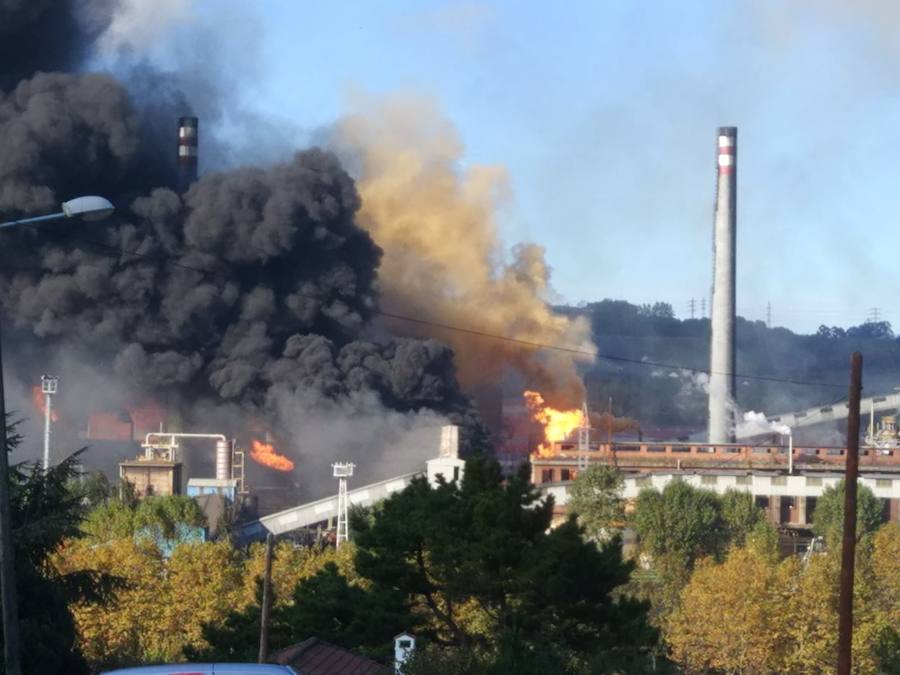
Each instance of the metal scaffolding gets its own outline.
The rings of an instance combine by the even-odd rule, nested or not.
[[[333,469],[333,476],[338,479],[339,483],[336,535],[336,548],[339,549],[342,541],[349,541],[349,500],[347,488],[347,478],[352,477],[355,466],[353,463],[336,463],[332,465]]]

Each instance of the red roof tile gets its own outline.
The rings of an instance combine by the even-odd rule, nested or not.
[[[293,667],[301,675],[386,675],[392,671],[386,666],[345,649],[320,640],[314,637],[281,650],[273,655],[271,660],[276,663]]]

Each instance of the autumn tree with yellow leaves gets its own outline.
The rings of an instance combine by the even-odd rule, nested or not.
[[[120,585],[113,599],[104,604],[82,600],[69,606],[75,620],[80,650],[93,667],[107,668],[154,662],[184,660],[188,650],[201,650],[208,646],[203,635],[203,626],[221,626],[231,612],[240,611],[254,604],[257,580],[263,573],[264,546],[252,546],[248,552],[237,550],[226,540],[214,542],[190,541],[175,545],[168,556],[169,544],[161,548],[157,537],[134,536],[142,530],[128,526],[127,505],[116,504],[89,518],[86,536],[65,541],[52,560],[61,573],[88,571],[110,575],[119,579]],[[277,602],[283,604],[291,601],[294,588],[303,580],[313,576],[328,563],[335,562],[342,573],[351,574],[352,546],[338,554],[332,549],[295,548],[290,542],[280,542],[276,547],[272,578]],[[184,504],[163,505],[163,513],[182,513]],[[116,527],[105,530],[97,525],[111,515]],[[192,523],[195,517],[185,511]]]
[[[806,565],[796,557],[781,561],[750,546],[732,550],[721,564],[709,559],[700,561],[680,597],[679,605],[666,621],[665,637],[675,660],[691,672],[707,670],[754,673],[807,673],[832,671],[836,662],[838,581],[840,568],[839,549],[812,556]],[[854,600],[854,672],[861,674],[899,672],[897,628],[900,611],[900,523],[884,524],[870,541],[862,543],[858,554]]]

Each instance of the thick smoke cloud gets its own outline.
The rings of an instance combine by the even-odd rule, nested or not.
[[[67,70],[75,68],[88,55],[91,45],[109,26],[117,4],[116,0],[0,0],[0,90],[7,89],[39,71]]]
[[[427,329],[453,346],[459,358],[461,380],[468,385],[494,381],[510,366],[525,375],[527,387],[539,389],[551,404],[576,408],[584,398],[583,384],[576,371],[576,353],[529,348],[521,342],[557,345],[584,352],[583,360],[588,360],[595,349],[586,320],[555,314],[548,304],[552,293],[543,248],[529,243],[513,248],[511,259],[506,259],[497,234],[496,212],[506,193],[506,174],[501,166],[472,166],[461,170],[462,146],[452,125],[439,114],[431,101],[411,96],[399,96],[381,100],[359,100],[359,112],[344,119],[337,126],[335,143],[357,165],[362,206],[359,220],[385,252],[380,274],[386,305],[392,311],[485,333],[516,338],[520,343],[481,338],[465,333]],[[411,331],[411,325],[399,324],[391,328]]]
[[[276,165],[207,173],[184,194],[174,192],[174,121],[188,111],[174,78],[145,66],[129,71],[132,79],[123,84],[108,75],[34,72],[45,67],[74,68],[116,15],[120,3],[68,2],[54,4],[80,38],[53,62],[22,58],[7,75],[6,94],[0,93],[0,218],[54,210],[60,201],[82,193],[103,193],[118,205],[117,215],[108,223],[9,232],[0,251],[0,302],[14,329],[10,339],[18,364],[49,358],[87,363],[136,392],[161,396],[190,423],[193,411],[228,410],[229,434],[260,426],[284,434],[292,430],[291,412],[301,404],[340,412],[346,400],[366,400],[366,415],[373,420],[384,407],[417,420],[456,421],[464,426],[464,438],[479,438],[479,420],[456,383],[453,352],[438,341],[403,338],[366,339],[378,299],[377,269],[383,253],[356,221],[361,204],[355,184],[333,154],[315,149],[303,151]],[[49,20],[40,2],[30,5],[0,0],[0,26],[16,25],[33,39]]]

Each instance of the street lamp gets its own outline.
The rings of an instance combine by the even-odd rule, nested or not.
[[[61,204],[62,211],[48,215],[19,219],[0,223],[0,228],[7,228],[25,224],[31,224],[64,218],[79,217],[85,220],[92,221],[104,219],[114,211],[114,207],[107,199],[97,196],[83,196],[65,202]]]
[[[13,544],[11,534],[9,468],[6,425],[6,417],[2,365],[2,340],[0,340],[0,423],[2,427],[0,431],[0,603],[2,607],[4,646],[4,659],[7,675],[21,675],[19,647],[19,630]],[[95,196],[82,196],[61,204],[62,211],[44,216],[31,217],[0,223],[0,229],[66,218],[81,217],[86,220],[98,220],[109,216],[115,209],[106,198]]]

